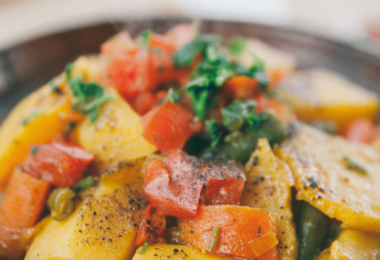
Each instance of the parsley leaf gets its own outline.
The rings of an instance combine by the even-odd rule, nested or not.
[[[181,95],[180,95],[179,91],[176,91],[172,88],[170,88],[168,93],[163,102],[163,103],[169,100],[173,103],[171,104],[176,104],[180,102],[182,99]]]
[[[229,43],[227,47],[229,51],[234,57],[238,57],[244,50],[247,45],[247,40],[244,38],[233,38]]]
[[[140,36],[141,42],[143,46],[148,47],[149,43],[149,40],[150,36],[154,33],[150,30],[146,30],[142,32],[141,32]]]
[[[40,109],[36,109],[34,110],[26,117],[21,121],[21,125],[25,125],[32,121],[34,119],[42,114],[42,110]]]
[[[38,146],[32,146],[31,149],[31,153],[34,157],[35,156],[38,148]]]
[[[209,128],[211,139],[211,147],[213,148],[217,147],[216,146],[219,142],[222,136],[222,132],[216,120],[213,120],[209,121]]]
[[[258,116],[253,113],[253,111],[257,104],[253,101],[248,101],[244,103],[242,102],[234,102],[226,108],[221,109],[223,119],[223,123],[230,131],[234,131],[238,130],[242,127],[244,122],[248,124],[251,130],[255,130],[259,127],[260,119]]]
[[[114,97],[105,93],[103,88],[97,84],[92,82],[88,83],[84,83],[80,75],[75,75],[73,78],[71,74],[67,74],[69,89],[71,90],[73,101],[72,109],[80,112],[87,116],[92,123],[96,121],[99,115],[99,109],[101,105],[110,100]],[[71,73],[72,69],[66,69],[66,73]]]
[[[148,247],[151,245],[148,241],[145,241],[144,244],[140,250],[139,249],[137,253],[141,255],[143,255]]]

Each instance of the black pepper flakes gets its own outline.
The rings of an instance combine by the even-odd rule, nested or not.
[[[174,254],[175,253],[179,252],[179,250],[175,248],[173,250]]]
[[[253,159],[252,163],[254,166],[258,165],[258,158],[256,155]]]

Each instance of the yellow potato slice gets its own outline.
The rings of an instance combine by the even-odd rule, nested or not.
[[[276,151],[279,157],[286,161],[290,167],[295,178],[295,185],[298,200],[305,200],[331,218],[335,218],[343,222],[343,226],[380,234],[380,176],[379,172],[380,166],[380,152],[369,145],[355,143],[351,143],[340,137],[331,136],[311,127],[305,126],[301,126],[293,137],[283,143]],[[356,165],[362,167],[365,173],[354,169],[350,169],[349,164],[343,158],[348,158]]]
[[[95,155],[96,160],[99,162],[99,167],[102,169],[115,166],[121,162],[128,161],[144,157],[156,151],[156,147],[152,145],[142,137],[143,127],[140,118],[133,110],[128,103],[119,96],[116,91],[112,89],[107,89],[108,93],[115,97],[114,99],[107,102],[102,108],[99,116],[96,122],[92,123],[87,119],[78,125],[72,136],[74,140],[86,150]]]
[[[336,241],[334,241],[331,247],[331,260],[375,260],[380,259],[380,236],[367,233],[355,230],[344,230],[340,235]]]
[[[364,118],[375,119],[379,109],[379,100],[377,95],[350,81],[344,77],[334,72],[323,69],[313,69],[311,70],[298,72],[291,76],[280,85],[279,90],[281,94],[294,103],[295,107],[295,112],[298,118],[305,122],[312,122],[318,120],[330,120],[336,123],[339,129],[346,127],[349,123],[358,118]]]
[[[21,163],[27,155],[32,144],[45,143],[52,140],[59,132],[64,130],[66,125],[64,119],[70,110],[70,103],[68,99],[65,95],[60,95],[53,93],[47,84],[25,98],[15,107],[2,124],[0,130],[0,191],[4,189],[9,181],[10,175],[15,165]],[[27,118],[31,118],[27,123]],[[34,118],[30,117],[34,114]]]
[[[26,254],[25,260],[61,259],[78,260],[88,259],[117,260],[131,259],[135,251],[134,243],[139,224],[144,212],[144,199],[141,194],[143,177],[140,173],[142,162],[137,162],[134,164],[130,164],[107,176],[107,180],[83,196],[83,201],[77,207],[75,211],[69,218],[64,221],[59,222],[52,219],[47,220],[47,224],[34,240]]]
[[[257,208],[262,208],[276,214],[277,237],[280,242],[277,246],[278,256],[278,260],[289,259],[297,259],[298,251],[298,245],[291,207],[292,196],[291,195],[292,175],[287,165],[273,154],[267,139],[259,139],[257,147],[255,151],[251,156],[245,167],[245,171],[247,180],[241,199],[241,205]]]
[[[222,256],[216,255],[208,253],[203,253],[197,250],[190,246],[184,245],[176,245],[159,244],[155,245],[152,245],[147,248],[144,254],[140,254],[139,251],[141,248],[137,251],[132,260],[151,260],[160,259],[181,260],[185,259],[210,260],[230,260],[237,259],[232,257]]]

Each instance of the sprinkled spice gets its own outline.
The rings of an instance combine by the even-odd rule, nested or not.
[[[258,165],[258,158],[256,155],[253,159],[252,163],[254,166]]]
[[[346,156],[346,157],[343,158],[344,163],[346,163],[348,169],[351,170],[352,170],[364,175],[368,175],[368,172],[362,167],[355,162],[350,158]]]

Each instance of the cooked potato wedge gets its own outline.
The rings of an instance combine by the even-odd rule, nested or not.
[[[146,249],[145,253],[141,254],[139,252],[140,248],[136,253],[133,258],[133,260],[148,260],[163,259],[180,260],[186,259],[209,260],[230,260],[237,259],[231,257],[223,256],[207,253],[203,253],[197,250],[190,246],[184,245],[176,245],[159,244],[150,246]]]
[[[246,179],[247,181],[245,185],[241,199],[241,205],[265,209],[276,214],[277,239],[281,242],[277,245],[278,257],[279,260],[288,259],[297,259],[298,249],[298,244],[293,219],[293,215],[291,209],[291,187],[293,182],[291,173],[288,165],[275,156],[272,151],[267,139],[259,139],[256,150],[252,155],[245,167]]]
[[[305,122],[312,122],[318,120],[330,120],[337,124],[340,130],[344,129],[349,123],[358,118],[368,118],[372,120],[376,118],[379,108],[379,100],[377,95],[350,81],[337,73],[323,69],[313,69],[311,70],[298,72],[286,79],[279,87],[280,93],[294,104],[295,112],[298,118]]]
[[[156,147],[152,145],[142,137],[143,126],[140,120],[140,116],[136,114],[127,102],[123,100],[115,90],[111,89],[106,90],[115,98],[107,102],[102,108],[99,116],[96,122],[92,123],[87,119],[80,123],[71,136],[81,146],[90,153],[94,154],[96,159],[99,163],[99,167],[103,169],[115,166],[121,162],[128,161],[144,157],[156,151]]]
[[[47,84],[25,98],[15,107],[2,124],[0,130],[0,191],[4,189],[8,182],[12,171],[15,165],[21,163],[25,158],[32,144],[45,143],[52,140],[59,132],[64,130],[66,126],[64,118],[70,110],[70,103],[68,99],[65,95],[60,95],[53,93]],[[48,127],[45,123],[48,122]]]
[[[102,183],[96,188],[84,195],[83,201],[77,207],[74,213],[67,219],[61,222],[49,219],[41,232],[37,235],[26,254],[25,260],[61,259],[78,260],[86,259],[119,260],[130,259],[135,252],[134,242],[139,223],[141,218],[144,213],[144,199],[141,193],[143,177],[140,173],[142,162],[137,162],[125,166],[107,176],[107,181]]]
[[[311,127],[303,125],[298,130],[291,138],[283,143],[276,151],[279,156],[289,164],[295,178],[295,186],[298,200],[305,200],[331,218],[335,218],[343,222],[343,227],[347,227],[380,234],[380,176],[379,172],[380,166],[380,152],[369,145],[363,144],[351,143],[340,137],[331,136]]]
[[[361,259],[365,260],[376,259],[380,259],[380,236],[367,233],[355,230],[344,230],[340,235],[337,240],[332,243],[331,248],[331,260],[356,260]]]

